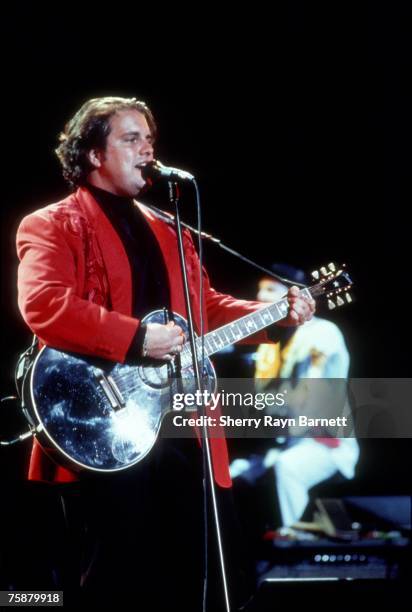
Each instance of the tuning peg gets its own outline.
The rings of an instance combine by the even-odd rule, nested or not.
[[[352,303],[353,301],[353,299],[350,293],[347,292],[346,295],[346,299],[347,303]]]
[[[328,272],[325,266],[324,266],[320,268],[320,271],[323,276],[325,276],[329,273]]]
[[[339,296],[337,296],[337,301],[336,299],[337,306],[341,306],[344,305],[345,301]]]
[[[333,272],[337,271],[336,270],[336,267],[334,263],[332,262],[328,264],[328,269]]]
[[[314,270],[311,274],[311,276],[314,278],[312,279],[318,280],[320,276],[319,272],[318,270]]]
[[[328,308],[331,310],[335,309],[336,307],[335,303],[330,299],[328,299],[327,304],[328,304]]]

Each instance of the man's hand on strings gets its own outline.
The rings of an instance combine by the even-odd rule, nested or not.
[[[289,304],[289,309],[287,317],[277,323],[279,326],[288,327],[300,326],[311,319],[314,314],[316,305],[314,300],[305,296],[299,295],[300,291],[296,286],[290,287],[286,296]]]

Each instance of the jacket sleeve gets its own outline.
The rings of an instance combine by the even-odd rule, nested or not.
[[[73,236],[46,213],[38,212],[25,217],[19,227],[17,234],[17,251],[20,262],[18,272],[18,304],[25,322],[42,343],[58,349],[99,356],[113,361],[124,362],[127,352],[139,325],[139,321],[131,317],[108,309],[81,297],[78,274],[82,250],[81,236]]]

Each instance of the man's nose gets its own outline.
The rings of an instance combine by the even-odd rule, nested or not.
[[[140,152],[141,155],[145,155],[148,158],[152,159],[153,157],[154,150],[153,143],[152,143],[145,141],[142,145]]]

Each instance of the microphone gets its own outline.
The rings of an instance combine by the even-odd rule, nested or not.
[[[195,177],[188,172],[183,170],[171,167],[167,167],[157,160],[153,160],[153,162],[151,162],[142,167],[142,175],[145,180],[150,179],[165,178],[171,181],[194,181]]]

